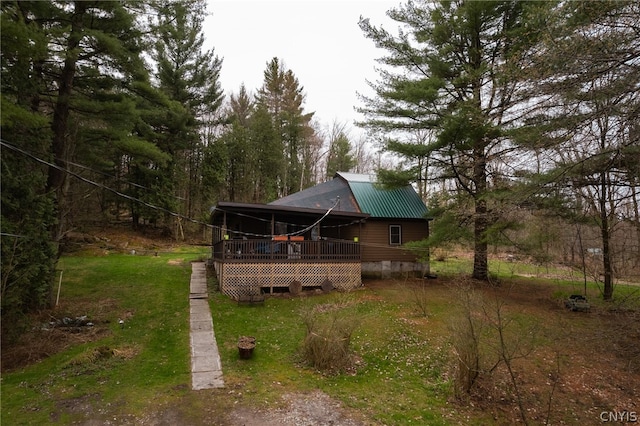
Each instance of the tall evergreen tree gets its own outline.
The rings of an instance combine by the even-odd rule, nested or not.
[[[147,74],[140,56],[142,50],[140,35],[132,12],[125,2],[77,2],[54,3],[47,16],[38,17],[47,33],[51,58],[46,64],[44,73],[56,89],[54,94],[48,92],[46,101],[54,107],[51,121],[52,133],[52,152],[58,168],[50,167],[48,187],[57,193],[58,219],[54,239],[60,239],[68,227],[67,214],[72,208],[66,173],[62,171],[76,155],[84,159],[99,159],[119,144],[122,148],[130,144],[145,145],[144,141],[131,138],[131,130],[137,115],[128,88],[135,81],[145,82]]]
[[[253,141],[251,129],[251,122],[255,107],[253,99],[242,84],[237,95],[231,94],[226,114],[230,126],[217,143],[226,145],[228,174],[227,191],[229,201],[248,202],[255,200],[255,195],[258,191],[256,181],[258,173],[257,166],[259,155],[257,151],[259,149]]]
[[[114,151],[134,155],[138,152],[150,152],[157,150],[153,144],[136,137],[132,131],[139,116],[136,106],[136,91],[146,91],[148,87],[147,74],[140,56],[142,50],[140,34],[129,2],[25,2],[7,3],[5,10],[20,11],[15,16],[27,17],[31,26],[39,29],[46,58],[22,57],[32,70],[33,82],[40,82],[38,94],[32,97],[32,109],[48,119],[51,129],[51,143],[49,151],[56,166],[49,167],[47,189],[55,195],[57,219],[51,226],[53,241],[59,241],[71,226],[71,217],[90,204],[81,202],[84,189],[75,181],[69,180],[67,170],[75,168],[74,163],[80,159],[89,169],[89,173],[109,172],[118,161],[114,161]],[[15,68],[7,72],[16,72]]]
[[[283,167],[280,171],[278,196],[284,196],[302,189],[305,185],[305,176],[312,176],[311,170],[305,170],[304,163],[304,154],[306,145],[313,139],[314,131],[309,124],[314,113],[304,113],[304,106],[305,96],[301,85],[291,70],[285,70],[284,64],[277,58],[273,58],[268,64],[264,72],[264,82],[262,87],[258,90],[257,101],[271,115],[276,139],[272,145],[275,147],[281,145],[283,149]]]
[[[252,146],[255,151],[257,161],[254,180],[255,184],[255,194],[253,200],[255,202],[269,202],[277,199],[281,190],[282,180],[282,171],[286,166],[283,154],[283,145],[282,140],[277,133],[277,129],[273,122],[273,117],[268,112],[264,105],[258,104],[250,122],[250,137],[252,142]]]
[[[281,174],[284,167],[284,161],[282,141],[275,129],[273,115],[268,111],[265,103],[256,103],[251,95],[247,93],[245,87],[241,86],[239,93],[231,95],[225,113],[227,124],[222,134],[214,142],[208,150],[227,153],[220,173],[225,176],[225,189],[219,193],[231,201],[246,202],[267,202],[277,198],[281,181]],[[215,168],[214,164],[208,164],[209,168]]]
[[[50,162],[49,146],[51,139],[50,121],[39,112],[41,94],[45,85],[42,74],[42,67],[47,58],[47,40],[42,27],[32,20],[32,14],[28,6],[43,10],[50,8],[45,2],[28,5],[4,1],[1,5],[0,25],[2,29],[1,82],[2,90],[0,94],[2,113],[0,119],[2,146],[0,150],[1,213],[0,278],[1,282],[0,305],[3,344],[16,337],[26,324],[22,321],[24,313],[29,310],[41,308],[47,305],[55,268],[56,250],[50,236],[50,228],[55,219],[55,214],[52,195],[46,191],[48,172],[46,165],[38,162],[26,153]]]
[[[206,142],[203,127],[209,123],[203,121],[214,116],[222,104],[223,96],[219,81],[219,74],[223,62],[215,55],[213,50],[204,51],[203,21],[206,15],[206,2],[202,0],[177,1],[160,1],[153,4],[157,11],[158,22],[151,26],[157,38],[154,43],[154,58],[157,68],[156,76],[159,86],[169,99],[178,103],[184,107],[181,115],[174,116],[172,121],[168,123],[163,135],[158,144],[173,157],[163,173],[167,178],[165,192],[173,191],[184,202],[180,209],[181,213],[192,217],[202,204],[200,175],[202,167],[203,151]]]
[[[95,2],[2,2],[2,129],[3,145],[10,148],[2,150],[3,206],[2,232],[20,237],[13,242],[3,240],[3,299],[19,312],[27,308],[37,307],[46,301],[57,257],[60,253],[59,243],[70,227],[70,215],[84,206],[77,194],[80,186],[68,178],[68,171],[77,170],[76,162],[80,160],[99,172],[113,166],[111,153],[118,151],[135,157],[138,153],[159,154],[155,145],[135,136],[134,128],[139,116],[136,106],[137,93],[148,89],[147,74],[140,56],[141,51],[139,32],[128,2],[94,1]],[[10,289],[18,291],[11,294],[4,292]]]
[[[519,137],[525,145],[545,152],[550,160],[545,166],[545,187],[562,196],[565,202],[556,206],[565,211],[561,215],[582,221],[588,219],[600,229],[604,286],[603,295],[606,300],[613,297],[614,259],[622,253],[615,253],[612,242],[615,228],[634,221],[633,202],[637,207],[638,166],[640,155],[640,135],[635,131],[640,113],[640,42],[637,23],[640,19],[640,6],[635,2],[606,2],[567,2],[557,8],[545,43],[531,58],[531,65],[526,76],[533,96],[537,96],[536,108],[529,117],[528,125],[519,131]],[[629,206],[628,213],[623,213],[625,206]]]
[[[255,103],[252,96],[247,91],[244,85],[241,85],[238,95],[230,95],[229,108],[227,114],[232,121],[236,121],[245,127],[248,126],[250,118],[255,109]]]
[[[490,173],[492,164],[506,157],[510,148],[506,130],[516,117],[513,111],[518,99],[513,97],[517,81],[509,76],[526,62],[528,50],[538,38],[537,22],[531,19],[534,9],[548,7],[544,4],[510,1],[500,2],[459,0],[443,2],[410,1],[405,5],[387,12],[389,16],[407,29],[396,36],[374,26],[366,19],[359,20],[366,37],[389,53],[379,61],[393,71],[381,70],[381,82],[372,85],[377,96],[363,99],[365,106],[360,110],[368,116],[365,126],[389,135],[392,141],[404,132],[427,131],[434,135],[422,152],[440,169],[439,179],[453,179],[459,191],[471,199],[472,209],[474,255],[473,278],[488,280],[487,248],[492,220],[489,203],[495,179]]]

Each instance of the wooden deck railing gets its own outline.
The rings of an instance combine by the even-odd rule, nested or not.
[[[264,239],[250,239],[246,240],[223,240],[213,245],[213,259],[229,262],[261,261],[268,262],[325,262],[360,261],[360,245],[354,242],[342,240],[325,240],[313,241],[309,240],[299,241],[280,241]]]

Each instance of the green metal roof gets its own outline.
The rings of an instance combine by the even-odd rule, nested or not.
[[[355,199],[359,206],[362,213],[368,213],[371,217],[386,218],[398,218],[415,219],[426,218],[428,211],[425,205],[412,186],[390,189],[386,189],[375,183],[375,179],[366,175],[362,175],[347,173],[338,173],[338,175],[347,182]]]

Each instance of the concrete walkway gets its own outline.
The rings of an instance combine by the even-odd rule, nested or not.
[[[190,338],[191,356],[192,390],[219,388],[224,387],[220,358],[214,332],[212,318],[209,306],[206,276],[206,266],[204,262],[193,262],[192,267],[192,272],[190,284]]]

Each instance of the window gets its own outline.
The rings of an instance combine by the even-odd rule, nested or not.
[[[390,225],[389,228],[389,244],[392,245],[398,245],[402,244],[401,237],[402,234],[400,225]]]

